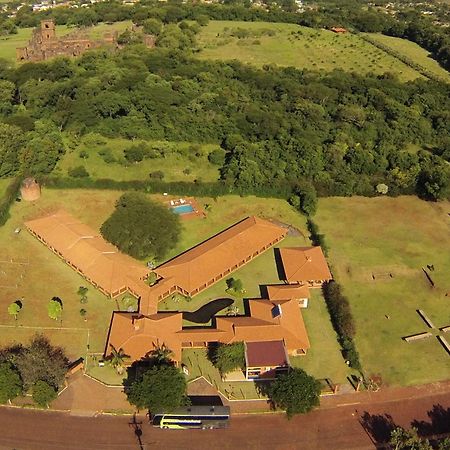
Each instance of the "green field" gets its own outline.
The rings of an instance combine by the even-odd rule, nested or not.
[[[132,180],[148,180],[150,172],[159,171],[164,172],[164,181],[192,181],[196,179],[204,181],[216,181],[219,177],[219,168],[208,161],[207,156],[218,145],[208,144],[198,146],[192,151],[192,144],[180,142],[173,143],[161,142],[148,142],[156,148],[169,148],[164,157],[152,159],[147,159],[137,163],[127,163],[124,157],[123,150],[140,141],[131,142],[125,139],[105,139],[103,144],[80,144],[75,149],[67,151],[65,155],[59,162],[54,172],[55,174],[66,175],[68,170],[81,165],[85,167],[92,179],[109,178],[119,181]],[[98,153],[105,148],[109,149],[117,162],[107,164]],[[86,160],[79,156],[80,151],[86,151],[89,156]],[[199,151],[200,157],[196,155]]]
[[[385,52],[366,42],[354,34],[338,35],[330,31],[313,29],[292,24],[222,21],[211,21],[200,33],[198,40],[200,50],[198,54],[200,58],[222,60],[228,60],[237,59],[245,63],[250,63],[260,67],[266,64],[274,64],[282,66],[292,66],[302,69],[330,71],[334,69],[340,69],[364,74],[370,72],[381,74],[388,72],[396,73],[400,79],[406,81],[421,77],[419,73]],[[276,33],[272,36],[264,35],[240,39],[230,36],[230,32],[238,28],[243,28],[257,34],[261,34],[265,30],[271,30]]]
[[[446,295],[450,290],[450,266],[449,203],[426,203],[414,197],[384,198],[329,198],[320,200],[318,213],[315,220],[326,237],[330,248],[329,257],[335,278],[344,286],[345,295],[349,298],[357,329],[356,344],[360,353],[363,367],[367,375],[380,374],[385,384],[408,385],[447,379],[450,373],[450,357],[435,337],[418,342],[406,344],[401,337],[429,330],[415,311],[421,308],[439,328],[450,324],[450,304]],[[430,274],[437,287],[432,289],[421,269],[427,265],[434,265],[435,270]]]
[[[392,49],[414,61],[428,71],[450,82],[450,76],[449,72],[439,65],[437,61],[432,58],[430,53],[417,44],[405,39],[397,38],[375,33],[368,33],[368,36],[377,41],[392,48]]]
[[[18,28],[18,33],[10,36],[0,36],[0,58],[4,58],[11,61],[16,61],[16,48],[26,46],[32,34],[33,28]],[[131,26],[131,21],[125,21],[123,22],[119,22],[112,24],[107,24],[101,23],[93,27],[89,31],[89,36],[93,39],[97,39],[103,36],[103,33],[117,30],[120,31],[125,29]],[[56,35],[60,37],[76,30],[75,28],[62,25],[56,27]]]

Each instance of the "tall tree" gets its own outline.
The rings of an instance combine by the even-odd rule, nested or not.
[[[276,406],[285,410],[289,419],[296,414],[308,412],[319,405],[320,401],[319,397],[321,389],[319,381],[301,369],[295,368],[286,373],[277,377],[270,387],[269,394],[270,398]]]
[[[17,368],[23,381],[25,388],[28,389],[38,380],[44,381],[56,389],[60,386],[64,379],[68,366],[68,361],[62,348],[52,346],[48,339],[41,335],[35,335],[28,346],[19,348],[21,349],[12,358],[12,362]]]
[[[11,363],[5,362],[0,365],[0,403],[5,403],[21,394],[23,386],[23,384],[19,374],[13,367]]]
[[[187,386],[185,377],[178,368],[170,365],[163,365],[159,366],[155,366],[147,370],[139,380],[133,382],[127,393],[129,402],[135,405],[139,408],[147,408],[153,413],[160,411],[169,411],[174,409],[187,403],[186,390]]]
[[[102,224],[101,231],[104,238],[115,245],[122,251],[136,258],[154,257],[161,260],[167,252],[177,244],[181,229],[178,216],[163,205],[150,200],[142,193],[128,193],[121,196],[117,202],[115,212]]]

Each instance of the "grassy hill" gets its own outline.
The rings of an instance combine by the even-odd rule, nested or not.
[[[243,62],[260,66],[271,64],[316,70],[330,71],[334,69],[342,69],[346,71],[354,71],[362,74],[370,72],[381,74],[388,72],[396,73],[402,81],[406,81],[421,77],[419,73],[384,51],[365,41],[353,34],[338,35],[328,30],[318,30],[291,24],[252,22],[218,21],[211,21],[201,32],[198,39],[200,49],[199,58],[225,60],[237,59]],[[250,36],[241,38],[235,35],[244,34],[237,29],[246,30]]]
[[[450,82],[450,73],[440,66],[438,62],[432,58],[430,53],[417,44],[405,39],[397,38],[375,33],[368,33],[367,35],[371,38],[391,48],[395,51],[414,61],[428,71]]]

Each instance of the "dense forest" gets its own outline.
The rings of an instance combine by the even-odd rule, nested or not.
[[[374,195],[377,191],[390,194],[415,193],[432,200],[449,197],[450,159],[450,85],[441,82],[421,79],[404,84],[390,74],[365,76],[334,71],[328,74],[269,66],[259,69],[232,62],[201,61],[195,58],[195,34],[211,19],[288,22],[317,27],[343,25],[362,31],[377,31],[408,38],[431,50],[444,66],[448,66],[450,49],[448,29],[438,28],[412,12],[395,18],[368,8],[359,0],[320,0],[318,9],[295,13],[291,0],[263,9],[241,4],[161,4],[148,0],[130,8],[114,2],[99,3],[78,10],[60,8],[36,14],[23,6],[14,20],[14,26],[36,25],[40,19],[50,15],[60,24],[89,25],[102,21],[112,22],[129,19],[157,37],[157,49],[145,49],[128,31],[119,37],[125,48],[115,53],[104,51],[90,52],[75,60],[62,59],[14,67],[5,62],[0,62],[0,178],[20,173],[50,174],[65,150],[64,142],[77,140],[82,135],[93,132],[106,136],[133,139],[183,141],[220,144],[223,150],[210,156],[210,161],[220,167],[222,187],[244,193],[265,193],[281,186],[283,192],[298,192],[298,186],[314,186],[319,195]],[[140,158],[162,157],[153,149]]]
[[[266,187],[310,181],[321,195],[373,195],[378,184],[386,184],[391,194],[416,192],[432,200],[448,196],[450,147],[450,86],[442,83],[420,80],[403,84],[390,75],[364,77],[337,71],[327,74],[272,67],[257,69],[234,62],[224,63],[198,60],[182,51],[162,48],[151,50],[137,45],[127,47],[114,55],[105,51],[89,52],[77,60],[59,59],[43,63],[22,65],[17,68],[0,65],[0,176],[10,176],[21,170],[39,174],[51,172],[64,149],[63,136],[78,137],[91,131],[113,137],[221,143],[226,158],[218,158],[223,183],[242,192],[264,191]],[[192,33],[187,27],[179,27],[171,36],[170,42],[184,42]]]

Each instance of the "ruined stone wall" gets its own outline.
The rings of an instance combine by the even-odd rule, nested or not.
[[[46,20],[41,22],[41,26],[33,30],[31,39],[26,47],[16,49],[16,59],[19,61],[29,61],[36,62],[45,60],[53,57],[60,56],[76,57],[88,50],[108,46],[118,47],[117,40],[118,32],[106,32],[102,39],[96,40],[89,39],[87,31],[76,30],[61,38],[56,38],[55,23],[51,20]],[[146,46],[151,47],[155,47],[155,36],[143,35],[143,41]]]

